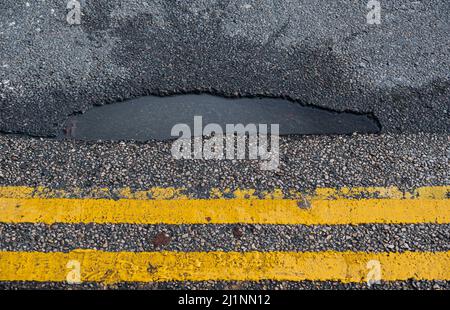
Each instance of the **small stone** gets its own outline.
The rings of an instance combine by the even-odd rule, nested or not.
[[[240,227],[236,226],[234,226],[232,231],[233,235],[236,239],[240,239],[243,235],[243,232]]]
[[[153,240],[153,244],[155,247],[164,246],[169,244],[171,240],[171,237],[167,234],[163,232],[161,232],[157,234]]]

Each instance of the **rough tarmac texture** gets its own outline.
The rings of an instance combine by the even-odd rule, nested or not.
[[[21,138],[14,135],[0,135],[0,152],[1,156],[0,185],[13,185],[42,186],[62,189],[79,188],[88,190],[97,187],[114,189],[126,187],[145,190],[151,187],[174,187],[183,188],[199,197],[209,197],[211,188],[230,189],[256,189],[261,191],[277,189],[302,191],[318,187],[379,186],[395,186],[405,189],[414,189],[421,186],[444,185],[450,184],[450,139],[449,135],[422,134],[408,135],[397,135],[308,136],[284,138],[280,138],[280,171],[261,171],[259,162],[255,160],[175,160],[171,154],[172,142],[101,142],[59,141],[47,139]]]
[[[67,252],[78,249],[93,249],[114,252],[119,251],[176,251],[191,252],[214,251],[296,251],[306,252],[333,251],[392,252],[417,251],[450,251],[450,225],[423,224],[409,225],[340,225],[336,226],[242,225],[178,225],[88,224],[55,224],[51,225],[37,224],[0,224],[0,251],[14,251]],[[156,242],[161,233],[165,236],[164,242]]]
[[[69,115],[86,110],[95,105],[115,102],[148,94],[160,95],[184,92],[206,92],[232,96],[260,95],[289,97],[304,104],[326,107],[332,109],[371,113],[378,118],[385,132],[450,132],[450,51],[449,46],[450,2],[446,0],[415,1],[411,0],[382,1],[382,25],[367,25],[367,1],[344,0],[334,1],[309,0],[219,1],[107,0],[83,1],[81,25],[70,25],[66,22],[67,0],[28,1],[22,0],[1,0],[0,8],[0,131],[19,132],[34,135],[56,135]]]
[[[369,289],[376,290],[385,290],[389,289],[394,290],[450,290],[450,281],[422,281],[408,280],[410,281],[390,282],[381,282],[370,287],[365,283],[345,283],[329,281],[304,281],[300,282],[280,281],[239,282],[210,281],[198,282],[177,282],[145,283],[125,283],[112,285],[108,285],[96,283],[88,283],[76,284],[41,282],[0,282],[0,289],[69,289],[73,290],[80,289],[94,289],[98,290],[105,289],[139,289],[168,290],[184,289],[197,290],[209,290],[213,289],[224,290],[256,290],[260,289],[287,290],[298,290],[302,289],[307,290],[315,290],[319,289],[326,290],[365,290]]]

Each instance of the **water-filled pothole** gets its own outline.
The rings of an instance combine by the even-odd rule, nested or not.
[[[362,133],[376,133],[381,130],[376,119],[368,115],[349,112],[336,112],[310,106],[304,106],[286,99],[270,98],[227,98],[205,94],[189,94],[165,97],[149,96],[118,103],[93,108],[85,113],[71,116],[66,124],[65,137],[83,140],[134,140],[143,141],[152,139],[161,140],[178,138],[171,136],[171,129],[177,124],[186,124],[194,129],[194,116],[202,116],[203,126],[214,122],[225,128],[226,124],[279,124],[280,135],[305,134],[350,134],[355,132]]]

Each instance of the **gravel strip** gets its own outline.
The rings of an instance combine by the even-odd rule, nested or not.
[[[407,280],[409,281],[383,282],[379,284],[375,284],[370,287],[365,283],[345,283],[330,281],[303,281],[299,282],[281,281],[238,282],[232,281],[228,282],[220,281],[188,282],[182,282],[140,283],[123,283],[111,285],[107,285],[96,283],[69,284],[65,283],[41,282],[0,282],[0,290],[3,289],[95,289],[99,290],[104,289],[163,289],[180,290],[178,289],[201,290],[219,289],[230,290],[256,290],[261,289],[284,290],[288,289],[295,290],[303,289],[312,290],[320,289],[325,290],[352,290],[356,289],[361,290],[367,289],[382,290],[390,289],[413,290],[450,290],[450,281],[425,281]]]
[[[197,196],[208,196],[211,188],[229,189],[255,188],[262,191],[277,188],[287,191],[312,189],[318,187],[373,186],[397,186],[404,189],[413,189],[419,186],[450,184],[450,135],[443,135],[418,134],[416,135],[369,135],[285,137],[280,140],[280,171],[261,171],[258,161],[242,160],[175,160],[171,155],[171,142],[150,142],[146,143],[126,142],[106,142],[92,143],[29,138],[21,138],[9,135],[0,136],[0,185],[13,185],[44,186],[55,188],[86,188],[105,187],[113,189],[128,187],[136,189],[147,189],[152,186],[169,187],[183,187]]]
[[[138,252],[167,250],[172,251],[322,251],[330,250],[343,251],[386,252],[421,251],[450,251],[450,224],[443,225],[429,224],[405,225],[363,225],[311,226],[297,225],[293,226],[279,225],[142,225],[120,224],[111,225],[95,224],[54,224],[49,226],[44,224],[18,224],[14,225],[1,223],[0,228],[0,251],[18,251],[65,252],[77,249],[92,249],[108,251],[134,251]]]

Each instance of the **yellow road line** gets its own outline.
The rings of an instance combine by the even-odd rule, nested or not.
[[[297,200],[279,199],[281,200],[266,199],[259,200],[249,199],[159,200],[142,200],[122,199],[117,201],[104,199],[42,199],[38,198],[26,199],[0,198],[0,222],[9,223],[118,223],[151,224],[225,224],[238,223],[261,224],[296,224],[315,225],[326,224],[330,225],[345,224],[384,223],[450,223],[450,200],[428,199],[373,199],[351,200],[347,199],[329,200],[313,200],[308,208],[300,208]]]
[[[0,189],[0,198],[97,198],[95,199],[116,197],[124,199],[156,199],[160,200],[169,199],[186,199],[193,198],[188,195],[184,194],[185,190],[186,189],[169,187],[166,188],[154,187],[144,191],[133,191],[129,188],[122,188],[115,190],[111,190],[107,188],[81,189],[82,188],[60,189],[54,189],[42,187],[12,186],[2,186]]]
[[[106,283],[129,282],[186,281],[224,280],[229,281],[256,281],[265,279],[298,281],[305,280],[332,280],[346,282],[364,282],[374,265],[378,270],[372,269],[372,273],[378,271],[382,281],[395,281],[412,279],[423,280],[450,280],[450,252],[426,252],[382,253],[338,252],[200,252],[108,252],[88,250],[79,250],[68,253],[14,252],[0,252],[0,281],[48,281],[57,282],[66,281],[69,273],[73,272],[73,261],[78,262],[80,280],[84,282],[99,282]]]
[[[319,188],[315,190],[314,197],[320,199],[358,198],[362,197],[373,198],[400,199],[448,199],[450,196],[450,186],[430,186],[426,187],[420,187],[410,191],[403,191],[396,187],[360,187],[346,188],[346,187],[337,189],[333,188]]]
[[[264,198],[268,199],[299,198],[306,197],[311,200],[318,199],[339,199],[343,198],[352,199],[358,199],[362,197],[369,198],[404,199],[446,199],[450,197],[450,186],[436,186],[420,187],[410,191],[403,191],[396,187],[366,187],[318,188],[314,191],[310,193],[301,193],[297,191],[291,191],[284,193],[280,190],[264,191],[257,195],[255,189],[244,189],[234,190],[213,188],[210,193],[210,198],[224,198],[225,194],[228,198],[238,198],[255,199]],[[107,188],[79,189],[81,188],[57,189],[53,189],[42,187],[12,186],[0,186],[0,198],[83,198],[104,199],[113,197],[124,199],[141,199],[145,200],[152,199],[160,200],[171,199],[196,199],[192,194],[186,194],[186,189],[169,187],[165,188],[155,187],[145,190],[134,191],[129,188],[123,188],[112,190]]]
[[[450,223],[450,186],[421,187],[408,194],[394,187],[346,188],[336,189],[318,188],[313,195],[290,193],[298,199],[285,199],[281,190],[266,193],[266,199],[257,198],[254,190],[235,190],[232,199],[224,199],[218,190],[214,190],[215,199],[193,199],[184,194],[184,190],[172,188],[152,188],[146,191],[133,192],[127,188],[118,190],[115,197],[122,197],[117,200],[110,199],[112,194],[108,189],[91,189],[87,194],[80,189],[70,191],[25,187],[0,187],[0,222],[11,223],[92,223],[179,224],[225,224],[238,223],[271,224],[297,224],[314,225],[325,224],[329,225],[375,223]]]

